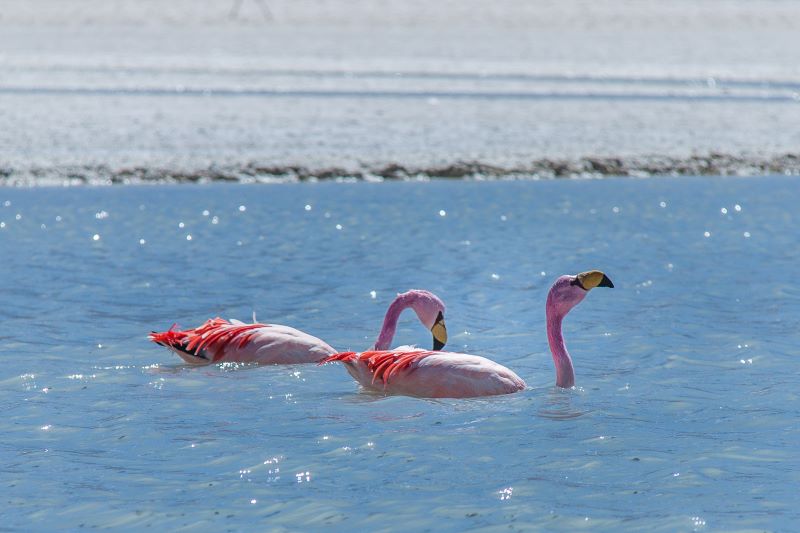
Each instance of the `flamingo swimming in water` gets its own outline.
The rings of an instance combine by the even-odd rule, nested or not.
[[[224,362],[249,362],[263,364],[285,364],[316,363],[337,351],[320,339],[294,328],[282,325],[257,323],[247,324],[237,320],[226,320],[219,317],[208,320],[200,326],[181,331],[174,325],[168,331],[151,333],[148,339],[170,349],[183,359],[186,363],[200,365]]]
[[[237,320],[228,321],[218,317],[208,320],[197,328],[178,330],[175,325],[166,332],[151,332],[149,340],[171,349],[187,363],[200,365],[224,362],[252,362],[262,364],[287,364],[316,363],[336,353],[336,350],[322,340],[289,326],[257,323],[247,324]],[[438,297],[425,290],[412,290],[397,296],[387,311],[383,326],[373,349],[388,349],[395,333],[399,317],[403,310],[410,307],[415,311],[420,320],[433,334],[435,351],[441,349],[448,340],[444,320],[444,305]]]
[[[353,352],[344,352],[327,357],[321,364],[337,361],[344,363],[349,373],[365,388],[386,393],[435,398],[461,398],[508,394],[523,390],[526,386],[525,382],[511,370],[484,357],[460,353],[427,351],[402,347],[394,350],[378,349],[359,353]],[[574,386],[574,373],[573,366],[562,335],[562,320],[572,308],[582,301],[588,292],[596,286],[614,288],[611,280],[601,271],[589,271],[573,276],[562,276],[557,279],[548,294],[546,305],[547,335],[556,370],[556,386],[567,388]]]

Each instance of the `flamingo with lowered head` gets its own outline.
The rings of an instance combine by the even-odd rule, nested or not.
[[[410,308],[415,312],[420,322],[433,334],[433,351],[439,351],[447,344],[447,333],[444,319],[445,305],[436,295],[426,290],[413,289],[398,295],[387,310],[381,330],[371,350],[388,350],[395,335],[398,321],[400,316],[405,309]],[[396,349],[408,348],[412,347],[405,346]]]
[[[344,363],[349,373],[365,388],[386,393],[435,398],[465,398],[514,393],[526,387],[526,383],[511,370],[486,358],[474,355],[449,352],[436,352],[404,348],[393,350],[378,349],[359,353],[345,352],[326,357],[320,364],[337,361]],[[546,304],[547,335],[556,371],[556,385],[565,388],[573,387],[575,381],[572,361],[566,348],[562,333],[562,321],[569,311],[584,299],[587,293],[596,286],[614,288],[611,280],[601,271],[589,271],[573,276],[560,276],[549,291]]]
[[[183,359],[186,363],[198,365],[226,362],[240,362],[266,364],[287,364],[316,363],[337,351],[320,339],[294,328],[282,325],[257,323],[247,324],[234,319],[230,321],[217,317],[208,320],[200,326],[184,330],[178,330],[175,324],[166,332],[152,332],[149,336],[150,340],[170,349]]]
[[[200,365],[224,362],[250,362],[262,364],[287,364],[316,363],[336,353],[336,350],[322,340],[289,326],[257,323],[247,324],[237,320],[228,321],[218,317],[208,320],[197,328],[178,330],[175,324],[166,332],[151,332],[149,340],[171,349],[187,363]],[[395,333],[399,317],[403,310],[411,306],[422,323],[432,332],[434,349],[440,350],[448,340],[444,320],[444,305],[438,297],[425,290],[412,290],[397,296],[387,311],[383,327],[372,349],[388,349]]]

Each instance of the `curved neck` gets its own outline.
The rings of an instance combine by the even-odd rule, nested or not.
[[[384,320],[382,328],[374,345],[374,350],[389,350],[390,346],[396,331],[398,320],[403,310],[410,307],[411,303],[405,295],[400,295],[392,302],[387,311]]]
[[[548,340],[554,363],[556,370],[556,386],[567,388],[574,386],[574,371],[571,359],[567,350],[562,333],[562,322],[564,315],[553,309],[548,304],[547,313],[547,330]]]

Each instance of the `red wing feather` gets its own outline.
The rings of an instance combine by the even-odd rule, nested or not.
[[[379,379],[386,385],[393,376],[402,370],[408,368],[413,364],[436,352],[420,350],[410,351],[393,351],[367,351],[359,353],[353,352],[344,352],[335,354],[323,360],[320,364],[337,361],[348,362],[358,361],[366,363],[368,368],[373,375],[372,383]]]
[[[229,344],[242,348],[251,340],[255,329],[269,326],[261,323],[241,325],[236,325],[218,317],[207,320],[204,324],[196,328],[180,331],[173,325],[168,331],[159,333],[155,332],[148,335],[151,341],[180,350],[193,355],[198,355],[202,351],[208,351],[212,353],[214,362],[219,359],[225,354],[223,348]]]

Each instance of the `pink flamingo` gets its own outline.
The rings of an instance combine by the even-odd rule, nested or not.
[[[166,332],[151,332],[148,339],[172,350],[187,363],[200,365],[224,362],[252,362],[262,364],[285,364],[316,363],[336,353],[336,350],[323,341],[306,333],[284,325],[255,323],[247,324],[237,320],[228,321],[218,317],[207,321],[199,327],[180,331],[174,325]],[[412,290],[397,296],[387,311],[383,326],[373,349],[387,349],[395,333],[397,322],[402,311],[409,307],[413,308],[422,323],[433,332],[435,350],[441,349],[447,341],[447,337],[443,314],[445,308],[440,299],[428,291]]]
[[[199,327],[180,331],[174,325],[166,332],[152,332],[149,336],[150,340],[172,350],[187,363],[200,365],[224,362],[244,362],[264,364],[293,364],[318,362],[337,351],[320,339],[289,326],[257,323],[247,324],[237,320],[228,321],[218,317],[207,321]]]
[[[378,349],[359,353],[353,352],[340,353],[328,357],[319,364],[340,361],[344,363],[349,373],[366,389],[381,391],[385,393],[436,398],[464,398],[514,393],[526,387],[526,383],[511,370],[486,358],[474,355],[448,352],[435,352],[402,347],[394,350]],[[556,386],[567,388],[574,386],[574,369],[562,335],[562,322],[567,313],[585,297],[589,290],[598,286],[613,288],[613,282],[601,271],[590,271],[573,276],[562,276],[557,279],[548,294],[546,305],[547,331],[549,344],[556,369]]]
[[[447,333],[444,319],[445,305],[436,295],[426,290],[413,289],[404,293],[398,294],[387,310],[380,333],[370,350],[388,350],[394,337],[400,315],[407,308],[413,309],[421,323],[433,334],[433,350],[437,351],[442,349],[447,344]],[[405,345],[396,349],[412,348]]]

